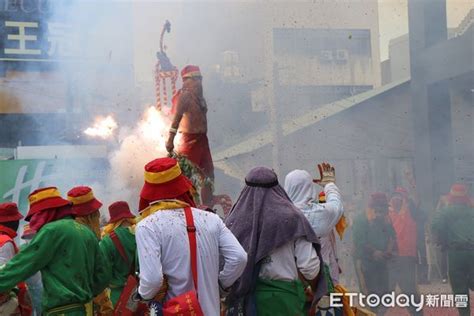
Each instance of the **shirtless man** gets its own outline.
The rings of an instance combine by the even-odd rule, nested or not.
[[[203,95],[201,71],[198,66],[188,65],[181,72],[183,83],[183,87],[174,101],[172,112],[174,116],[171,126],[168,140],[165,147],[170,154],[174,149],[174,139],[178,131],[182,134],[182,143],[177,150],[179,154],[185,156],[202,170],[205,176],[213,180],[214,178],[214,169],[207,136],[207,105]],[[201,191],[201,199],[203,204],[208,205],[211,203],[213,194],[211,186],[204,186]]]

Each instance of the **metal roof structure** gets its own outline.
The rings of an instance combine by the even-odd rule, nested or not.
[[[346,110],[364,102],[372,98],[383,94],[405,83],[409,82],[409,77],[380,87],[351,97],[326,104],[295,118],[284,121],[282,125],[282,132],[283,136],[287,136],[319,122],[334,116]],[[268,126],[263,130],[241,141],[228,147],[217,150],[213,157],[215,164],[218,165],[221,161],[232,157],[251,152],[271,143],[272,139],[270,128]]]

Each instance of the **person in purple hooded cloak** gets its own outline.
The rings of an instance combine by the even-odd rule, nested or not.
[[[248,254],[248,259],[246,267],[242,275],[233,286],[227,299],[227,315],[305,315],[306,301],[305,290],[309,285],[313,290],[316,302],[326,291],[326,286],[324,282],[320,282],[318,277],[322,261],[319,251],[319,241],[306,217],[291,201],[284,190],[280,185],[276,174],[270,169],[263,167],[258,167],[251,170],[245,178],[245,186],[225,221],[226,225],[237,238]]]

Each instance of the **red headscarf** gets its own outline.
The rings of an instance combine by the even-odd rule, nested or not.
[[[72,207],[69,205],[57,208],[45,209],[33,215],[30,220],[30,228],[36,231],[38,231],[45,225],[49,223],[63,218],[69,216],[73,215]]]
[[[17,234],[14,230],[1,224],[0,225],[0,234],[4,234],[8,236],[13,239],[16,238]]]

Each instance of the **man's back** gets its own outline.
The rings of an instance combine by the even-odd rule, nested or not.
[[[140,265],[140,294],[146,298],[153,297],[161,284],[163,275],[167,276],[169,284],[167,299],[180,295],[193,289],[193,284],[191,272],[189,244],[183,209],[158,211],[140,222],[137,227],[136,234]],[[193,208],[193,216],[196,229],[197,245],[198,298],[205,315],[219,315],[219,280],[224,288],[229,287],[240,275],[246,265],[246,254],[231,232],[227,229],[222,221],[217,215]],[[224,256],[225,264],[223,271],[219,273],[219,254]],[[161,262],[161,267],[157,263]]]
[[[386,250],[391,239],[395,239],[395,233],[391,224],[384,219],[374,219],[373,221],[369,222],[365,213],[361,213],[355,218],[353,226],[353,235],[355,255],[357,259],[372,261],[373,250],[385,251]]]
[[[433,228],[434,232],[440,240],[445,246],[453,246],[471,249],[474,245],[474,231],[472,228],[474,225],[474,209],[471,207],[463,205],[448,205],[441,209],[435,216],[433,220]]]
[[[179,131],[183,133],[197,134],[202,133],[207,133],[207,119],[206,114],[207,110],[207,106],[204,99],[199,97],[192,89],[183,89],[180,96],[180,104],[178,108],[184,110],[182,119],[179,126]]]
[[[0,279],[4,279],[9,283],[23,281],[41,269],[44,290],[42,304],[45,311],[56,307],[70,304],[87,303],[105,287],[107,279],[102,255],[99,248],[97,239],[89,228],[70,219],[62,219],[45,225],[38,233],[29,245],[20,251],[0,273]],[[7,287],[10,284],[3,284],[0,280],[0,288]],[[4,273],[6,278],[1,278]]]
[[[56,286],[61,285],[65,292],[80,293],[82,294],[71,295],[71,301],[75,295],[79,299],[84,299],[91,294],[97,294],[101,291],[94,288],[96,284],[94,280],[97,266],[102,263],[97,261],[97,257],[101,257],[97,239],[89,228],[70,219],[64,219],[51,223],[44,227],[45,233],[51,232],[48,238],[54,238],[58,240],[53,246],[55,251],[48,265],[43,273],[44,287],[48,287],[47,281],[53,281],[56,283],[51,286]],[[54,275],[54,279],[48,278],[48,274]]]

